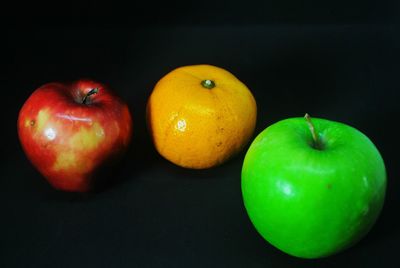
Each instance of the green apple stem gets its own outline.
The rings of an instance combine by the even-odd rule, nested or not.
[[[213,80],[205,79],[207,80],[203,80],[201,83],[201,84],[204,88],[211,89],[215,87],[215,82]]]
[[[82,101],[82,104],[87,104],[88,100],[89,100],[89,96],[93,95],[94,94],[98,93],[99,89],[98,88],[94,88],[90,90],[84,97]]]
[[[322,145],[319,140],[317,135],[316,134],[315,128],[313,122],[312,124],[311,118],[307,112],[304,117],[309,127],[313,140],[313,145],[312,143],[313,148],[320,150],[322,149]]]

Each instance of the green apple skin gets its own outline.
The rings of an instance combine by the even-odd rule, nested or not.
[[[313,139],[309,126],[304,118],[290,118],[273,124],[260,133],[252,143],[245,157],[242,170],[242,193],[246,210],[251,221],[261,236],[278,249],[291,255],[303,258],[321,258],[340,252],[359,241],[373,226],[383,206],[386,188],[386,173],[383,159],[375,146],[364,134],[352,127],[338,122],[315,118],[311,120],[320,143],[324,147],[320,150],[313,147]]]

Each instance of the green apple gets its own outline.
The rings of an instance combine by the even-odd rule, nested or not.
[[[358,242],[373,226],[383,206],[386,188],[386,173],[383,159],[377,149],[367,136],[354,128],[342,123],[316,118],[310,119],[308,115],[303,118],[292,118],[280,121],[268,127],[258,135],[251,145],[245,157],[242,170],[242,193],[246,210],[251,221],[261,236],[274,246],[290,255],[305,258],[316,258],[325,257],[339,252]]]

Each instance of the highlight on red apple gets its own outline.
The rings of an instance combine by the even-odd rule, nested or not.
[[[27,157],[36,168],[54,188],[65,191],[86,192],[94,189],[99,176],[103,171],[111,168],[124,154],[130,143],[132,132],[132,118],[126,103],[104,84],[86,79],[68,83],[48,83],[36,89],[23,105],[19,113],[17,125],[20,142]]]

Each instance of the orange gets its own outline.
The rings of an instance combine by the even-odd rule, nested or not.
[[[209,65],[193,65],[178,68],[172,71],[159,80],[152,92],[147,103],[147,121],[154,145],[158,152],[165,158],[175,164],[187,168],[200,169],[214,167],[224,162],[237,153],[245,146],[253,134],[256,122],[256,115],[257,111],[255,99],[249,89],[231,73],[221,68]]]

